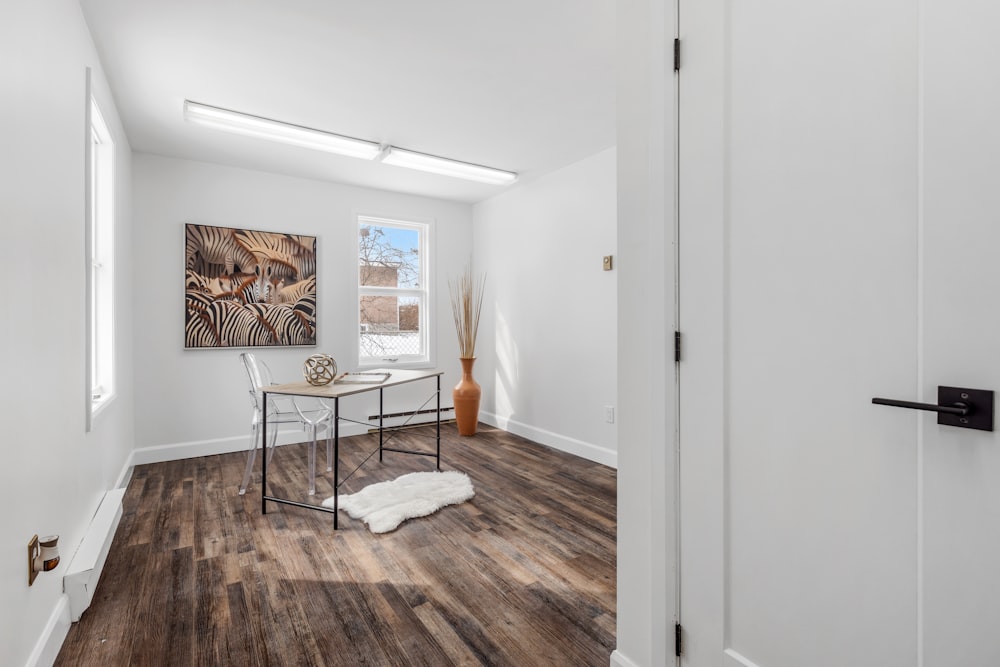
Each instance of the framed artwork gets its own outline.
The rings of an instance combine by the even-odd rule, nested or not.
[[[317,341],[316,318],[316,237],[310,236],[187,223],[185,227],[185,349],[314,346]]]

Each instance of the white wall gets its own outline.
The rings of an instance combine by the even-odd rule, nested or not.
[[[617,271],[603,271],[602,256],[616,254],[616,153],[611,148],[474,206],[474,270],[488,275],[474,375],[483,388],[482,419],[539,442],[612,466],[616,465],[617,424],[605,422],[605,407],[617,405],[616,351]]]
[[[136,415],[137,463],[244,449],[248,443],[251,410],[238,349],[184,350],[184,222],[316,235],[318,239],[318,343],[316,347],[257,350],[257,355],[269,364],[277,381],[299,381],[303,359],[317,352],[329,353],[345,371],[356,364],[356,213],[430,221],[435,271],[431,310],[436,336],[436,365],[445,372],[441,405],[451,406],[451,388],[460,378],[457,347],[447,296],[446,276],[456,274],[471,256],[472,210],[470,205],[145,154],[133,156],[135,228],[133,252],[135,257]],[[418,405],[434,387],[429,383],[420,383],[387,393],[387,410],[408,408],[419,395]],[[345,399],[341,410],[355,418],[377,413],[377,399],[373,393],[364,398]],[[232,480],[234,493],[240,480]]]
[[[130,272],[130,151],[77,0],[36,0],[5,5],[0,26],[0,122],[5,129],[0,144],[0,249],[6,279],[0,344],[5,353],[0,400],[5,461],[0,468],[0,499],[4,508],[0,544],[0,664],[50,663],[70,621],[62,592],[62,576],[105,491],[113,487],[123,471],[132,445],[131,311]],[[86,433],[87,398],[85,332],[85,218],[86,68],[93,68],[93,90],[117,145],[116,230],[117,285],[116,354],[118,397],[96,418],[91,433]],[[60,534],[61,565],[53,572],[40,574],[31,588],[27,583],[27,542],[35,534]]]
[[[649,667],[673,663],[673,626],[676,607],[674,493],[674,411],[676,372],[672,357],[674,297],[674,153],[671,54],[676,25],[676,3],[671,0],[618,0],[618,163],[619,239],[618,366],[620,411],[618,487],[617,646],[611,664],[626,667]]]

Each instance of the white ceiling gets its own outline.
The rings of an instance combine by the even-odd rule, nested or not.
[[[139,151],[469,202],[479,201],[504,191],[503,186],[491,186],[219,132],[184,121],[181,107],[186,99],[426,153],[518,172],[524,182],[615,145],[614,0],[148,0],[80,0],[110,83],[131,147]]]

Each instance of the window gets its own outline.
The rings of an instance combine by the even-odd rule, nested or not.
[[[87,284],[88,298],[88,327],[89,349],[88,374],[91,414],[95,414],[114,397],[114,285],[113,279],[114,241],[114,147],[109,130],[95,101],[91,98],[89,158],[87,168],[88,194],[87,227],[87,254],[89,273]]]
[[[422,223],[358,216],[359,298],[359,365],[382,366],[408,363],[425,364],[430,362],[428,321],[429,299],[427,287],[429,283],[428,224]]]

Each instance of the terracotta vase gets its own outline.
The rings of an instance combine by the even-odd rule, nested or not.
[[[471,436],[476,434],[478,421],[479,407],[482,391],[480,385],[473,379],[472,370],[475,358],[461,358],[462,370],[462,378],[453,390],[453,400],[455,412],[455,416],[459,434],[463,436]]]

